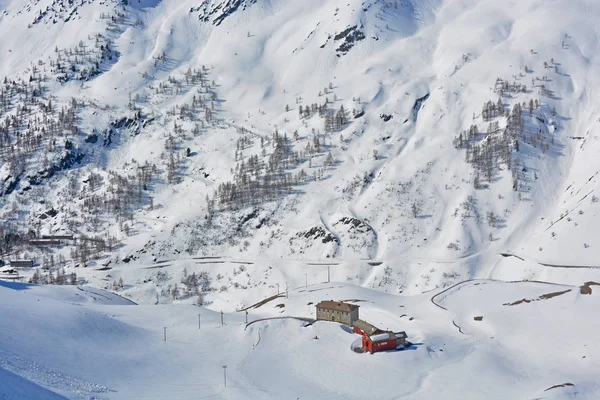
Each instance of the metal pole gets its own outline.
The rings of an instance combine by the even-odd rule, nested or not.
[[[227,386],[226,375],[226,371],[227,365],[223,365],[224,375],[224,384],[225,388]]]
[[[164,327],[164,342],[167,342],[167,327]]]
[[[221,321],[223,327],[224,324],[223,311],[221,311]]]
[[[245,314],[245,321],[247,325],[248,322],[248,312],[246,309]]]
[[[198,326],[200,330],[201,328],[201,314],[198,314]]]
[[[329,284],[330,280],[330,268],[328,265],[327,270],[327,281]]]

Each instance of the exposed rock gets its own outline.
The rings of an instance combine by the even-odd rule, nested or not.
[[[314,227],[307,231],[298,232],[296,236],[299,237],[303,237],[309,239],[315,239],[313,240],[321,239],[322,243],[326,244],[332,242],[338,242],[337,238],[323,228],[321,227]]]
[[[355,43],[366,38],[363,32],[359,30],[357,25],[350,27],[339,33],[335,35],[333,39],[337,42],[342,41],[338,48],[336,50],[338,57],[345,54],[353,47]]]

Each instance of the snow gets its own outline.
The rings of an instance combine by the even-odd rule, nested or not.
[[[99,225],[82,224],[78,233],[114,237],[121,243],[95,264],[111,262],[111,271],[75,270],[76,262],[67,265],[67,273],[77,272],[99,288],[123,276],[130,296],[154,301],[155,293],[139,293],[148,268],[156,259],[173,261],[166,269],[173,278],[161,286],[175,283],[191,257],[207,255],[256,263],[250,281],[271,287],[275,279],[258,279],[268,267],[334,259],[344,271],[336,278],[392,292],[419,293],[470,278],[538,279],[577,284],[579,272],[542,265],[595,266],[596,254],[591,240],[598,203],[592,202],[597,164],[593,135],[581,142],[570,138],[594,131],[597,118],[589,88],[595,86],[595,27],[589,22],[597,7],[548,6],[541,0],[528,0],[508,9],[492,1],[407,1],[388,6],[380,2],[250,2],[217,25],[199,22],[196,2],[167,0],[138,2],[123,8],[113,1],[95,2],[76,8],[81,18],[53,23],[47,19],[14,35],[6,34],[16,22],[26,26],[49,1],[33,6],[17,1],[3,3],[8,11],[0,27],[10,39],[0,44],[0,50],[11,54],[0,62],[5,75],[27,77],[31,62],[54,56],[54,49],[78,45],[79,40],[107,29],[106,14],[125,13],[134,24],[122,24],[108,35],[119,55],[96,78],[84,83],[50,84],[57,105],[76,97],[91,102],[80,113],[82,133],[102,132],[116,119],[132,115],[126,103],[139,94],[138,107],[156,119],[136,135],[123,128],[106,150],[85,143],[86,163],[63,173],[43,189],[15,192],[5,199],[4,214],[18,195],[26,201],[32,219],[50,207],[37,201],[42,193],[62,207],[57,217],[43,220],[41,232],[67,231],[81,222],[83,197],[62,202],[69,180],[84,182],[91,171],[108,179],[108,171],[132,174],[131,160],[154,162],[164,170],[165,129],[177,124],[187,131],[180,149],[191,148],[197,155],[185,158],[181,182],[169,185],[156,178],[142,205],[134,211],[128,235],[113,215],[99,215]],[[301,134],[295,150],[306,148],[312,128],[323,130],[321,118],[298,120],[296,99],[302,96],[304,105],[325,100],[317,94],[331,83],[333,88],[327,97],[335,107],[362,108],[366,112],[340,132],[322,137],[338,164],[325,169],[324,179],[306,182],[278,201],[219,215],[212,228],[203,225],[206,215],[206,195],[211,196],[219,184],[231,178],[239,127],[268,138],[276,128],[290,137],[296,129]],[[508,171],[499,171],[497,180],[484,190],[473,189],[473,168],[464,161],[464,150],[453,149],[452,138],[475,121],[485,131],[480,115],[482,103],[498,96],[491,90],[497,77],[530,85],[530,78],[547,75],[556,98],[542,98],[536,90],[504,99],[508,105],[539,97],[547,106],[545,127],[555,139],[555,148],[546,154],[524,145],[523,190],[513,192]],[[170,108],[190,101],[197,88],[185,88],[178,94],[155,94],[155,88],[205,65],[219,99],[218,120],[197,135],[188,134],[196,122],[169,116]],[[366,37],[340,57],[332,36],[353,25],[362,26]],[[296,166],[289,172],[313,172],[323,167],[326,151]],[[318,227],[335,239],[325,243],[304,234]],[[499,252],[508,252],[527,260],[526,265],[500,258]],[[503,221],[493,228],[485,221],[487,213],[495,212]],[[554,57],[564,74],[541,66]],[[245,158],[261,151],[257,141],[243,152]],[[233,280],[232,272],[210,265],[211,270]],[[289,277],[296,286],[303,284],[303,272]],[[51,252],[70,258],[69,245]],[[462,208],[471,195],[475,207],[468,213]],[[421,211],[417,219],[410,214],[413,202]],[[381,262],[380,266],[365,266],[364,259]],[[164,53],[168,59],[163,65],[154,61]],[[545,21],[554,21],[554,29],[547,33]],[[520,77],[524,64],[534,72]],[[556,106],[559,115],[553,118],[547,111]],[[37,253],[38,263],[45,254],[37,249],[26,249]],[[8,177],[8,169],[1,165],[0,177]],[[394,117],[386,123],[379,117],[384,114]],[[102,196],[107,184],[92,193]],[[121,260],[133,255],[135,259],[126,264]],[[343,223],[352,218],[361,225]],[[570,48],[560,48],[565,39]],[[284,112],[285,103],[293,110]]]
[[[57,400],[64,399],[64,397],[52,392],[2,368],[0,368],[0,381],[2,384],[2,390],[0,393],[3,399],[14,399],[31,400],[40,399]]]
[[[600,46],[597,24],[600,8],[596,0],[524,0],[508,4],[492,0],[304,1],[281,0],[235,1],[160,0],[83,2],[0,0],[0,79],[29,81],[35,66],[48,75],[44,83],[57,111],[76,98],[78,134],[56,133],[56,149],[49,149],[48,142],[12,161],[4,150],[0,164],[0,229],[3,247],[10,235],[69,234],[116,238],[112,248],[83,263],[71,241],[52,248],[20,244],[2,254],[2,260],[35,259],[36,267],[18,270],[27,280],[53,257],[55,266],[80,277],[80,286],[42,286],[0,281],[0,398],[128,399],[133,398],[344,398],[477,399],[598,397],[597,290],[581,295],[579,285],[600,279],[598,253],[599,91]],[[513,189],[511,171],[502,162],[491,180],[476,190],[474,167],[465,161],[466,150],[453,147],[454,136],[476,123],[482,133],[488,129],[481,116],[483,102],[499,100],[494,88],[497,77],[528,86],[527,93],[506,93],[502,100],[506,107],[538,98],[543,105],[524,121],[529,138],[540,129],[551,144],[547,151],[522,139],[519,150],[519,188]],[[306,172],[309,178],[273,201],[218,212],[208,225],[208,202],[219,185],[232,179],[237,164],[256,154],[265,165],[273,151],[273,131],[288,135],[293,151],[304,151],[313,141],[313,129],[320,132],[323,150],[288,166],[286,173]],[[386,331],[405,331],[414,345],[405,351],[362,355],[350,350],[358,338],[332,323],[318,322],[307,327],[294,318],[270,319],[246,326],[244,313],[235,312],[288,289],[289,293],[249,310],[249,319],[284,317],[314,318],[314,303],[331,298],[360,305],[360,318]],[[58,49],[92,48],[99,33],[115,52],[93,79],[60,83],[50,64]],[[89,206],[112,190],[114,174],[136,177],[145,162],[157,165],[157,173],[142,191],[141,201],[126,213]],[[298,118],[298,107],[326,101],[333,107],[365,111],[336,133],[325,133],[322,117]],[[36,185],[29,180],[64,156],[67,136],[85,158]],[[214,120],[182,118],[175,108],[214,93]],[[168,183],[166,138],[175,135],[181,171],[179,182]],[[191,274],[202,274],[203,307],[196,307],[197,295],[186,293],[182,280]],[[211,87],[183,83],[189,70],[200,69]],[[334,37],[355,26],[366,38],[355,42]],[[16,102],[0,112],[1,127],[19,112]],[[24,169],[13,192],[4,194],[16,168]],[[232,15],[222,15],[224,3],[241,5]],[[222,365],[228,365],[228,388],[222,387]],[[114,122],[129,118],[133,127],[116,127]],[[97,187],[89,183],[92,172],[102,178]],[[29,105],[35,118],[45,118],[37,106]],[[390,385],[401,369],[403,385]],[[251,140],[238,151],[237,142],[245,136]],[[539,94],[543,83],[554,95]],[[131,101],[144,117],[138,122]],[[336,162],[324,165],[329,152]],[[34,23],[48,6],[49,14]],[[94,133],[98,143],[85,142]],[[135,177],[122,190],[135,186]]]
[[[390,339],[390,334],[388,333],[380,333],[382,334],[371,335],[370,338],[373,342],[380,341],[382,341]]]
[[[436,293],[400,297],[342,283],[311,285],[310,290],[296,289],[283,298],[249,311],[249,320],[279,316],[311,316],[316,300],[323,297],[344,298],[352,294],[362,298],[361,317],[376,321],[387,328],[406,330],[414,344],[403,351],[359,355],[350,349],[360,336],[341,328],[341,324],[319,321],[305,328],[303,322],[292,319],[269,319],[245,326],[245,313],[225,312],[222,327],[219,313],[205,308],[185,305],[115,305],[107,302],[75,304],[38,296],[31,292],[0,287],[0,318],[11,321],[0,340],[0,359],[4,382],[18,375],[27,379],[20,384],[34,398],[36,388],[48,390],[70,399],[96,397],[114,399],[137,398],[275,398],[300,397],[333,399],[365,397],[427,399],[444,394],[444,398],[535,398],[552,385],[573,382],[581,392],[592,398],[599,395],[595,373],[600,365],[600,353],[594,344],[599,322],[588,317],[598,305],[598,294],[580,295],[577,287],[528,282],[511,283],[482,280],[466,282],[435,297],[444,310],[430,300]],[[530,299],[565,289],[573,290],[556,297],[510,306],[502,304],[525,298]],[[388,385],[399,369],[403,371],[403,385]],[[12,386],[2,385],[0,391],[6,398],[19,398],[10,391]],[[62,297],[65,287],[53,287],[54,298]],[[227,365],[227,389],[223,385],[223,365]],[[167,342],[163,342],[163,327],[167,327]],[[401,311],[415,318],[399,317]],[[483,315],[483,321],[474,321],[476,315]],[[198,314],[201,314],[201,326],[198,330]],[[465,332],[460,334],[453,321]],[[281,310],[273,303],[284,303]]]

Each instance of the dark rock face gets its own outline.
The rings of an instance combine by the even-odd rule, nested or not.
[[[417,122],[416,121],[418,117],[418,114],[424,102],[429,98],[430,94],[428,93],[422,97],[418,98],[415,102],[413,106],[412,112],[412,116],[413,122]]]
[[[98,135],[96,134],[91,134],[93,135],[89,135],[85,140],[86,143],[94,144],[97,143],[98,139]]]
[[[222,2],[210,5],[206,2],[198,7],[192,7],[189,12],[198,12],[198,20],[205,22],[210,22],[212,19],[212,24],[216,26],[220,25],[222,22],[237,11],[246,9],[257,2],[257,0],[223,0]]]
[[[27,175],[26,178],[30,186],[36,186],[42,184],[44,180],[52,178],[57,172],[72,168],[76,164],[80,164],[85,156],[86,155],[71,146],[71,150],[67,150],[64,155],[59,161],[48,168],[39,172],[34,175]],[[18,178],[10,184],[5,191],[4,194],[10,194],[16,187],[20,180],[20,177],[16,177]]]
[[[338,242],[338,239],[330,233],[325,230],[324,228],[320,227],[313,227],[307,231],[297,233],[297,237],[303,237],[308,239],[312,239],[316,240],[321,239],[322,243]]]
[[[350,217],[344,217],[334,224],[335,225],[342,224],[348,226],[348,231],[358,233],[365,233],[374,230],[369,225],[358,219]]]
[[[356,25],[351,27],[350,27],[341,32],[337,34],[333,38],[335,42],[341,42],[339,46],[336,50],[338,57],[347,53],[357,42],[366,39],[364,34]]]

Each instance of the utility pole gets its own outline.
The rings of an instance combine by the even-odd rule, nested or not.
[[[227,365],[223,365],[222,367],[224,372],[224,384],[225,388],[227,386],[226,373]]]
[[[198,314],[198,326],[200,330],[201,328],[201,314]]]
[[[224,324],[224,318],[223,311],[221,311],[221,323],[223,327]]]
[[[162,328],[164,329],[164,342],[167,342],[167,327]]]

